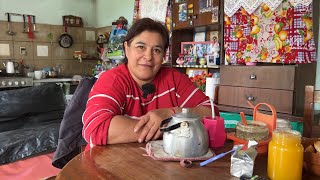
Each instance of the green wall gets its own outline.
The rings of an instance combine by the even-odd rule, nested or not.
[[[113,21],[117,19],[121,16],[124,16],[129,22],[130,25],[132,22],[134,7],[134,0],[96,0],[97,8],[97,14],[96,12],[97,18],[97,26],[95,27],[99,27],[110,26],[112,22]]]
[[[62,25],[62,15],[73,15],[82,17],[84,22],[84,26],[89,27],[95,27],[96,23],[96,13],[95,15],[96,7],[96,0],[80,0],[82,1],[76,0],[0,0],[0,20],[8,20],[5,14],[6,12],[24,14],[30,14],[36,16],[36,22],[39,23],[59,25]],[[18,21],[22,22],[23,21],[21,16],[13,16],[11,21]]]
[[[133,15],[134,0],[0,0],[0,20],[7,21],[6,12],[22,14],[30,14],[36,16],[36,22],[46,24],[62,25],[62,15],[73,15],[82,17],[85,27],[100,27],[111,26],[112,21],[117,20],[121,15],[128,19],[131,24]],[[21,16],[13,16],[12,21],[22,22],[23,21]]]

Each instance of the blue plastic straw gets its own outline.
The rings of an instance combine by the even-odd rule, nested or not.
[[[223,157],[227,154],[233,152],[238,148],[234,147],[233,149],[227,152],[223,153],[222,153],[207,160],[200,163],[200,166],[204,166],[214,161]]]

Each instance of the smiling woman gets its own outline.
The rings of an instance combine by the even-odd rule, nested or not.
[[[130,73],[133,79],[137,82],[140,87],[144,84],[149,83],[153,80],[155,76],[158,72],[161,67],[164,54],[164,46],[162,42],[161,43],[161,38],[160,34],[154,32],[144,31],[139,35],[135,37],[132,41],[128,43],[127,41],[124,43],[126,52],[126,56],[130,58],[127,65]],[[146,42],[147,39],[150,42]]]
[[[166,67],[162,67],[162,61],[169,44],[169,35],[168,31],[164,25],[149,18],[143,18],[134,23],[129,30],[124,42],[125,52],[125,63],[103,73],[101,75],[91,90],[85,111],[83,115],[83,136],[86,141],[92,145],[101,145],[131,142],[143,142],[157,139],[162,135],[159,128],[162,121],[170,117],[175,113],[180,113],[182,108],[190,108],[191,112],[196,114],[201,117],[211,115],[211,106],[208,97],[201,91],[194,86],[187,76],[174,69]],[[152,92],[145,93],[144,88],[146,84],[152,85],[153,89]]]

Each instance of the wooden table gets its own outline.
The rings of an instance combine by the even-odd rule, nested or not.
[[[145,147],[145,143],[129,143],[127,144],[122,144],[103,146],[96,146],[87,151],[85,151],[78,155],[69,162],[56,177],[56,180],[84,179],[88,180],[97,179],[175,179],[217,179],[221,180],[226,179],[239,179],[230,175],[230,154],[222,158],[203,167],[199,167],[200,161],[194,161],[191,168],[187,168],[183,167],[177,162],[158,161],[154,160],[150,157],[142,156],[146,152],[139,147]],[[255,162],[254,170],[254,174],[260,176],[267,177],[267,154],[263,155],[258,155]],[[224,147],[215,151],[216,154],[232,149],[232,143],[228,141]],[[314,179],[310,176],[302,178],[305,179]]]

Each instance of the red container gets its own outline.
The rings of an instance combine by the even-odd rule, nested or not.
[[[208,133],[209,139],[209,147],[212,148],[218,148],[223,147],[226,140],[226,136],[224,123],[224,119],[218,116],[215,116],[213,119],[210,115],[209,117],[204,117],[203,120],[204,125]]]

